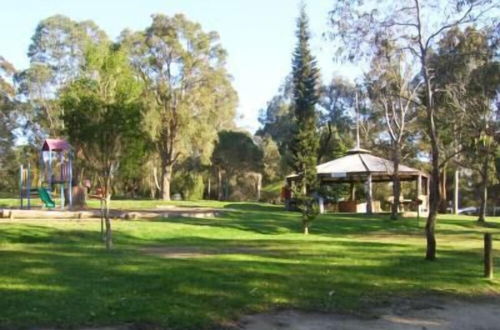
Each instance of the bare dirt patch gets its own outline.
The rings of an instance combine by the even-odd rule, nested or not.
[[[401,299],[393,301],[389,307],[380,308],[372,310],[366,317],[333,313],[312,313],[293,310],[288,310],[271,313],[248,315],[241,320],[241,329],[248,330],[272,329],[287,330],[316,330],[331,329],[354,330],[368,329],[372,330],[385,329],[403,330],[416,329],[437,329],[470,330],[476,329],[487,330],[500,329],[500,297],[494,297],[486,300],[476,301],[468,301],[446,298],[433,298]]]

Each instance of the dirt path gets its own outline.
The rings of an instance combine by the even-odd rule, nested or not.
[[[225,325],[222,329],[247,330],[379,330],[385,329],[399,330],[500,330],[500,296],[496,296],[474,301],[468,301],[446,298],[438,298],[432,297],[412,299],[396,299],[387,307],[372,310],[365,316],[359,316],[336,313],[312,313],[293,310],[286,310],[273,313],[254,314],[243,317],[237,324]],[[159,330],[165,328],[145,323],[111,326],[78,328],[78,330]],[[30,330],[49,330],[49,328],[34,328]]]
[[[330,313],[309,313],[291,310],[282,311],[275,313],[248,315],[241,320],[241,329],[248,330],[259,330],[263,329],[270,330],[318,330],[329,329],[356,330],[367,329],[372,330],[387,329],[402,330],[417,329],[490,330],[500,329],[500,297],[478,302],[463,301],[451,299],[431,298],[421,298],[414,300],[400,300],[393,302],[392,306],[373,310],[370,315],[365,318],[356,316]]]

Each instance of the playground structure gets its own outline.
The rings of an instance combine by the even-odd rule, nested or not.
[[[65,209],[66,203],[70,209],[73,204],[73,195],[72,191],[73,181],[73,173],[72,168],[73,154],[71,145],[67,141],[60,139],[46,139],[44,142],[40,151],[40,168],[37,188],[33,188],[33,175],[30,162],[26,165],[20,165],[20,176],[19,180],[20,196],[20,209],[25,208],[25,199],[27,209],[31,209],[31,197],[38,195],[46,208],[55,208],[56,204],[51,196],[51,192],[56,191],[57,185],[59,189],[61,209]]]
[[[73,161],[73,151],[71,145],[63,139],[46,139],[40,151],[40,166],[34,172],[30,163],[20,165],[19,187],[20,191],[20,209],[0,209],[0,219],[78,219],[101,218],[101,236],[104,232],[104,201],[107,195],[105,190],[101,187],[97,187],[90,193],[91,184],[89,180],[83,180],[83,186],[78,186],[74,181],[72,165]],[[182,207],[174,207],[165,209],[158,207],[154,209],[134,210],[109,210],[109,216],[115,219],[151,219],[175,217],[208,218],[221,214],[219,210],[207,208],[195,207],[190,208]],[[31,198],[38,195],[44,204],[44,209],[31,209],[32,205]],[[87,198],[100,200],[100,207],[94,209],[85,207]],[[59,190],[61,210],[55,210],[56,204],[52,198],[51,193]],[[34,188],[33,182],[37,182]]]

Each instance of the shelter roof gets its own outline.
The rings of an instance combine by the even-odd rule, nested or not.
[[[316,168],[318,176],[328,176],[332,178],[340,178],[355,175],[366,175],[371,174],[377,176],[392,176],[394,169],[394,165],[393,161],[372,155],[368,150],[358,148],[349,150],[345,156],[333,160],[319,165]],[[400,163],[398,171],[400,175],[407,175],[416,176],[418,175],[427,176],[426,173],[414,168],[401,164]],[[289,179],[297,176],[296,174],[288,176]]]
[[[43,144],[42,149],[42,151],[66,151],[71,149],[71,145],[65,140],[61,139],[46,139]]]

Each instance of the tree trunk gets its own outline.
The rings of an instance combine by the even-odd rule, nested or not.
[[[441,199],[440,197],[439,212],[442,213],[447,213],[447,179],[446,172],[447,164],[445,163],[442,168],[441,173],[440,189],[440,193]]]
[[[303,221],[303,223],[304,235],[308,235],[309,233],[309,222],[307,221]]]
[[[156,166],[154,166],[153,171],[154,186],[155,186],[154,196],[157,196],[159,191],[160,192],[161,192],[161,188],[159,184],[157,170]]]
[[[165,163],[162,166],[162,200],[168,201],[172,200],[170,198],[170,189],[172,170],[172,164],[167,163],[163,162]]]
[[[257,201],[259,201],[261,200],[261,196],[262,178],[262,174],[258,173],[257,176],[256,193],[257,191]]]
[[[366,185],[366,214],[370,215],[373,214],[373,207],[372,198],[373,200],[372,191],[372,186],[373,188],[372,179],[372,174],[370,173],[367,178]]]
[[[435,260],[436,256],[436,250],[435,227],[436,220],[440,201],[439,186],[439,176],[438,152],[436,145],[435,150],[433,146],[432,156],[432,162],[433,166],[430,179],[429,186],[429,193],[430,191],[429,200],[429,212],[427,220],[425,229],[427,244],[426,255],[426,259],[431,261]]]
[[[400,202],[401,184],[399,174],[400,154],[400,150],[399,145],[396,144],[394,147],[393,161],[394,165],[393,174],[393,203],[391,209],[391,220],[397,220],[398,218],[399,206]]]
[[[481,191],[480,206],[478,218],[478,222],[480,222],[484,223],[486,219],[487,198],[488,178],[488,161],[486,160],[483,162],[482,177]]]
[[[224,180],[224,200],[229,200],[229,177],[227,173],[227,171]]]
[[[207,185],[207,199],[210,200],[211,198],[211,176],[210,178],[211,173],[209,173]]]
[[[79,178],[77,184],[80,185],[83,183],[84,179],[84,168],[81,168],[79,174],[80,175],[75,176]]]
[[[429,210],[425,230],[427,243],[426,256],[426,260],[433,261],[436,257],[436,249],[435,226],[440,199],[439,186],[440,182],[439,169],[439,147],[437,130],[435,124],[433,101],[433,93],[427,63],[427,50],[421,45],[421,65],[425,83],[425,104],[428,133],[430,138],[431,150],[431,158],[432,166],[430,182]]]
[[[352,181],[350,184],[350,201],[355,201],[356,199],[356,188],[354,183]]]
[[[457,167],[454,172],[454,185],[453,204],[453,214],[458,214],[459,192],[459,170]]]
[[[218,200],[221,201],[223,200],[223,195],[222,178],[222,174],[220,169],[218,167],[217,171],[218,185],[217,184],[218,194]]]
[[[150,189],[149,188],[150,197],[151,199],[155,199],[156,197],[156,189],[153,184],[152,185],[150,181],[149,187]]]

